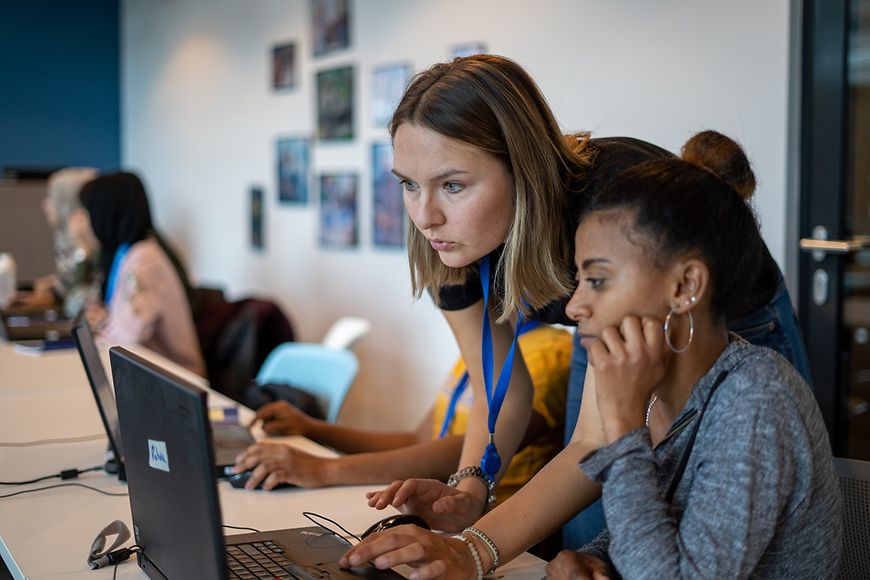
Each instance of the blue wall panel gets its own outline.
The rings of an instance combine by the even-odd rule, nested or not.
[[[120,161],[120,89],[119,0],[77,0],[73,2],[58,0],[4,0],[0,9],[0,169],[15,166],[50,167],[77,165],[91,165],[103,169],[118,168]]]

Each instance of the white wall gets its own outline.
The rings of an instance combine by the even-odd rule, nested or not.
[[[302,0],[125,0],[122,21],[122,156],[124,165],[142,172],[152,196],[158,225],[181,247],[199,281],[224,284],[234,297],[252,293],[274,296],[291,316],[303,340],[318,340],[334,318],[349,313],[373,319],[374,331],[360,343],[361,372],[341,419],[351,424],[399,429],[415,424],[456,352],[445,323],[429,300],[411,301],[405,254],[372,249],[370,223],[369,147],[387,134],[369,123],[370,73],[376,65],[409,60],[417,71],[448,56],[451,45],[482,40],[489,50],[515,59],[535,76],[565,130],[592,130],[597,135],[631,135],[676,151],[693,132],[711,127],[741,140],[754,163],[760,186],[756,203],[770,250],[781,264],[785,253],[789,1],[785,0],[654,0],[356,0],[352,10],[352,48],[313,59],[308,1]],[[305,208],[278,205],[275,192],[274,143],[277,136],[315,133],[313,82],[316,71],[346,64],[356,65],[356,138],[351,144],[324,144],[314,147],[314,171],[355,170],[361,175],[361,247],[353,250],[325,250],[317,245],[317,199]],[[271,45],[286,41],[297,42],[299,88],[287,94],[270,90],[269,58]],[[248,247],[248,188],[261,184],[266,190],[266,252],[254,253]]]

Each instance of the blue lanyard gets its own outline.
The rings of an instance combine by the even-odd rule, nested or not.
[[[448,404],[438,437],[442,438],[447,434],[455,412],[455,410],[459,400],[466,389],[469,379],[469,375],[467,371],[465,371],[455,386]]]
[[[109,305],[112,299],[117,281],[118,272],[123,260],[130,248],[130,244],[124,243],[119,246],[116,251],[113,259],[111,268],[107,278],[106,293],[104,301],[107,306]]]
[[[447,407],[438,438],[442,438],[446,436],[455,414],[456,408],[460,399],[465,391],[467,387],[469,379],[469,375],[467,369],[458,380],[452,392],[450,400]],[[521,335],[541,325],[539,321],[527,321],[524,326],[519,330]]]
[[[516,349],[518,337],[526,323],[522,312],[517,313],[517,321],[513,339],[500,372],[495,389],[492,384],[493,372],[493,351],[492,338],[489,320],[488,304],[490,283],[490,260],[488,255],[481,260],[479,267],[480,278],[483,291],[484,311],[482,330],[482,353],[484,381],[488,406],[488,419],[489,441],[482,456],[480,465],[483,470],[493,481],[501,466],[501,460],[495,444],[494,433],[498,415],[505,398],[510,381],[514,356]]]

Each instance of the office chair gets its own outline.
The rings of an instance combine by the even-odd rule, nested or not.
[[[257,384],[276,383],[287,383],[316,397],[328,422],[335,423],[358,368],[358,362],[356,357],[350,350],[330,348],[322,344],[289,342],[277,347],[269,354],[256,377]]]
[[[321,343],[328,348],[339,349],[351,349],[358,340],[368,333],[371,328],[371,324],[367,319],[349,316],[340,318],[333,323],[326,333]]]
[[[294,332],[289,320],[276,303],[263,299],[249,298],[227,303],[220,291],[197,291],[201,297],[197,314],[194,320],[211,388],[239,402],[246,403],[245,391],[273,349],[282,344],[294,340]]]
[[[844,544],[840,578],[846,580],[870,578],[870,462],[835,457],[834,464],[839,476],[843,501],[844,531]]]

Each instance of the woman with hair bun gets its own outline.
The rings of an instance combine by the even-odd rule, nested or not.
[[[728,305],[744,301],[747,280],[756,279],[765,266],[764,244],[747,201],[754,190],[755,180],[743,151],[732,139],[708,130],[693,137],[683,148],[682,160],[666,159],[641,164],[620,175],[589,203],[576,235],[578,286],[566,307],[588,351],[604,446],[583,458],[579,467],[588,478],[601,484],[608,531],[579,552],[562,552],[547,568],[549,578],[609,576],[615,571],[627,578],[837,578],[843,532],[839,488],[826,429],[810,387],[780,354],[749,343],[726,329]],[[713,224],[727,224],[728,236],[724,236]]]
[[[687,142],[682,159],[668,158],[644,162],[618,175],[589,201],[575,234],[577,286],[565,308],[589,354],[590,367],[580,420],[588,428],[578,431],[567,451],[548,464],[526,487],[463,532],[463,539],[446,539],[408,525],[375,537],[351,550],[347,564],[372,559],[379,568],[406,562],[417,568],[417,578],[481,576],[534,543],[536,535],[558,525],[565,509],[579,509],[593,497],[592,486],[601,484],[608,529],[579,552],[563,551],[547,567],[548,578],[764,578],[837,578],[842,536],[840,495],[826,429],[810,387],[778,352],[749,343],[727,330],[726,315],[730,304],[743,300],[747,282],[757,279],[764,267],[764,245],[748,202],[754,178],[741,148],[725,136],[708,130]],[[724,236],[713,224],[728,224],[728,236]]]
[[[474,549],[502,548],[502,563],[550,534],[600,495],[600,485],[582,475],[575,463],[588,452],[603,444],[597,407],[584,386],[588,358],[576,334],[567,404],[566,433],[574,439],[528,486],[537,491],[520,490],[511,505],[521,510],[511,517],[499,507],[480,522],[496,522],[485,530],[467,528],[487,511],[491,491],[518,446],[530,414],[531,384],[521,356],[515,353],[516,335],[526,319],[575,325],[565,308],[576,286],[575,233],[585,205],[615,178],[640,163],[674,158],[669,152],[640,140],[619,137],[591,139],[587,134],[564,135],[533,79],[515,62],[496,55],[478,55],[432,66],[412,80],[391,120],[395,173],[404,187],[404,200],[410,222],[408,243],[413,293],[429,292],[442,310],[468,366],[475,397],[458,471],[446,482],[416,479],[396,482],[369,496],[369,505],[381,510],[388,505],[423,516],[434,529],[461,531]],[[779,269],[761,242],[759,274],[740,278],[742,289],[725,308],[724,319],[731,328],[742,329],[752,342],[764,343],[783,353],[806,377],[807,362],[796,321]],[[379,554],[378,566],[414,561],[421,578],[444,574],[439,539],[397,541],[395,533],[386,535],[397,549],[387,557],[390,547],[374,536],[350,552],[345,562],[355,565]],[[541,504],[540,497],[570,488],[566,501]],[[566,546],[582,545],[583,534],[567,529]],[[587,538],[598,532],[604,523],[586,522]],[[705,227],[721,234],[723,224]],[[723,237],[736,254],[730,235]]]

